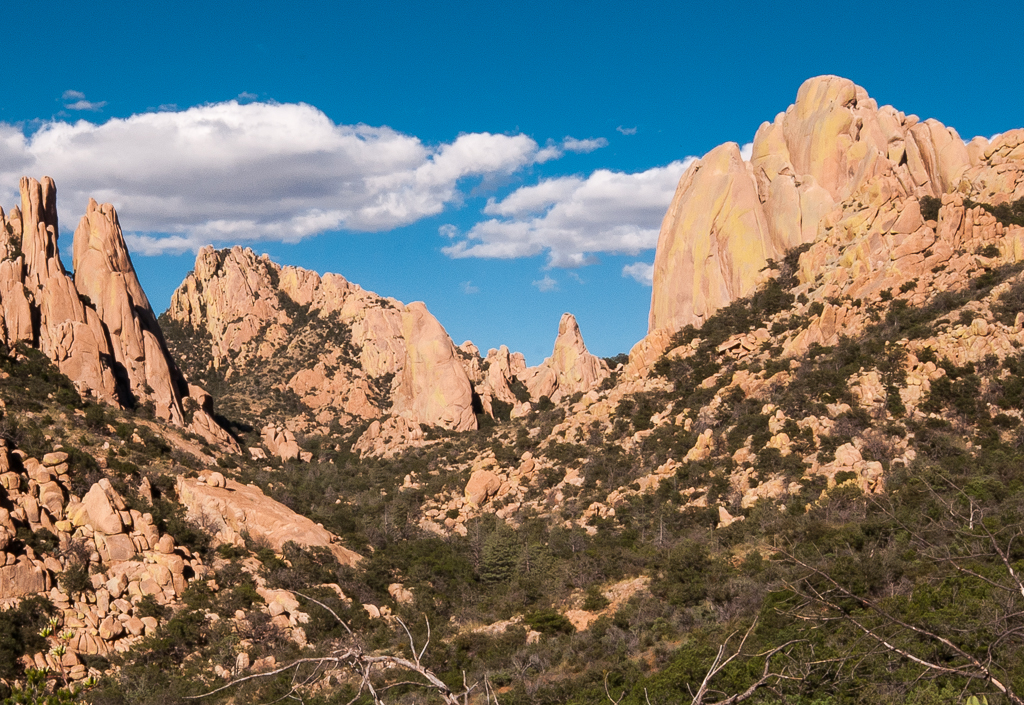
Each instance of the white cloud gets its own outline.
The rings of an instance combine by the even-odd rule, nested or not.
[[[78,221],[90,196],[118,207],[132,247],[146,253],[193,250],[209,242],[270,240],[292,242],[330,230],[379,231],[410,224],[462,200],[461,179],[505,176],[538,161],[543,150],[528,136],[481,133],[463,134],[450,143],[432,146],[387,127],[336,124],[317,108],[304,104],[242,103],[231,101],[176,111],[152,111],[102,123],[50,121],[28,137],[12,125],[0,123],[0,197],[5,205],[16,203],[18,177],[25,174],[52,176],[57,183],[65,229]]]
[[[566,151],[577,153],[588,153],[607,146],[608,142],[606,138],[586,139],[581,140],[566,136],[561,147]]]
[[[93,102],[86,100],[80,100],[73,103],[64,105],[66,109],[78,111],[98,111],[106,105],[106,101]]]
[[[553,279],[549,275],[545,275],[542,279],[533,281],[532,285],[538,288],[539,291],[544,292],[548,292],[557,291],[559,287],[557,280]]]
[[[463,293],[469,295],[479,293],[480,289],[470,281],[465,281],[460,284],[460,287]]]
[[[76,90],[65,90],[62,95],[62,100],[66,101],[64,106],[66,110],[83,111],[97,111],[103,108],[107,104],[106,101],[95,102],[86,100],[86,96],[83,92]]]
[[[534,160],[537,164],[562,157],[565,152],[588,153],[607,146],[608,142],[606,138],[577,139],[567,135],[560,145],[551,140],[538,152]]]
[[[679,179],[694,157],[665,166],[631,174],[601,170],[594,171],[589,177],[565,177],[552,179],[518,189],[501,201],[489,202],[483,213],[497,217],[475,224],[464,237],[442,250],[450,257],[511,258],[535,256],[547,251],[550,266],[575,267],[596,262],[595,253],[636,254],[656,246],[661,222],[674,194]]]
[[[743,145],[740,149],[741,158],[745,161],[749,162],[752,155],[753,143],[751,142]]]
[[[636,262],[632,264],[624,266],[622,270],[622,276],[632,278],[639,283],[648,286],[653,286],[653,264],[641,262]]]
[[[637,127],[626,128],[620,125],[615,129],[620,133],[628,136],[637,134]]]

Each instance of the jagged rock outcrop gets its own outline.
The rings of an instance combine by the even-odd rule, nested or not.
[[[955,130],[932,120],[920,121],[889,106],[879,108],[863,89],[848,80],[833,76],[820,76],[802,84],[795,103],[771,123],[764,123],[755,135],[750,162],[743,162],[734,143],[718,146],[686,171],[662,225],[655,262],[649,330],[677,330],[688,324],[700,325],[713,311],[753,291],[763,278],[766,261],[778,258],[789,248],[821,238],[823,218],[839,203],[885,176],[901,198],[937,196],[961,187],[963,174],[983,158],[985,139],[966,147]]]
[[[421,440],[420,424],[461,431],[476,428],[471,384],[455,347],[443,328],[420,301],[407,305],[371,293],[335,274],[319,274],[298,267],[281,266],[240,246],[219,252],[208,246],[198,253],[195,269],[175,292],[169,310],[160,318],[171,345],[191,377],[202,380],[232,414],[262,428],[268,422],[286,426],[291,433],[328,433],[330,427],[380,420],[366,432],[395,446]],[[369,438],[359,447],[374,452]],[[380,436],[381,423],[389,431]]]
[[[126,247],[115,210],[110,204],[99,205],[91,198],[86,213],[82,218],[75,233],[73,248],[73,263],[76,289],[92,304],[108,332],[114,358],[126,375],[131,393],[138,398],[149,398],[154,401],[158,417],[183,426],[184,421],[178,376],[166,351],[161,332],[147,298],[139,282]]]
[[[153,403],[156,416],[193,431],[211,442],[233,445],[234,441],[213,419],[209,399],[198,392],[185,411],[182,399],[190,398],[188,386],[169,355],[150,305],[139,283],[112,206],[91,201],[75,233],[73,244],[74,277],[65,270],[58,249],[59,230],[56,206],[56,188],[52,179],[45,177],[41,182],[25,177],[20,182],[21,204],[7,219],[0,210],[0,302],[3,324],[0,336],[9,346],[19,342],[38,347],[82,391],[112,404]]]
[[[601,359],[588,352],[575,317],[569,313],[564,313],[561,317],[552,355],[539,366],[525,369],[516,376],[526,385],[533,400],[545,396],[556,402],[577,393],[585,393],[597,387],[610,373],[607,364]]]

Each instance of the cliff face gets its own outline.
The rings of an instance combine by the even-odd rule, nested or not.
[[[199,434],[211,442],[233,444],[231,437],[211,418],[209,398],[196,388],[192,393],[168,353],[153,312],[135,274],[113,206],[91,202],[76,231],[73,244],[74,276],[65,271],[58,249],[58,228],[55,183],[48,177],[41,182],[27,178],[20,180],[21,206],[13,209],[9,218],[0,211],[0,302],[3,324],[2,341],[12,347],[20,342],[40,349],[83,392],[118,406],[152,403],[157,417]],[[186,424],[185,406],[190,420]]]
[[[763,270],[769,259],[778,259],[787,249],[823,238],[825,217],[841,202],[858,195],[870,201],[883,183],[889,203],[927,196],[936,197],[962,187],[966,171],[983,163],[989,144],[980,138],[966,146],[955,131],[934,120],[920,121],[889,106],[879,107],[859,85],[833,75],[808,79],[799,90],[795,104],[756,131],[750,162],[744,162],[735,143],[721,145],[693,164],[683,176],[663,223],[656,254],[649,331],[677,330],[689,324],[700,325],[712,312],[751,292],[764,278]]]

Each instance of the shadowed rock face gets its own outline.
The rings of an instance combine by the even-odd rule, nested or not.
[[[92,201],[75,234],[73,245],[74,278],[64,268],[59,255],[55,184],[48,176],[41,181],[23,177],[20,184],[21,206],[13,210],[9,219],[0,211],[0,304],[3,322],[2,338],[9,346],[19,342],[38,347],[81,391],[113,404],[153,402],[158,417],[184,427],[183,399],[189,396],[189,388],[167,351],[155,317],[135,274],[113,206]],[[208,401],[197,388],[189,428],[212,442],[233,444],[231,437],[212,419]]]
[[[749,163],[743,161],[735,143],[718,147],[690,166],[682,178],[659,235],[648,331],[677,330],[688,324],[700,325],[712,312],[749,293],[763,280],[761,272],[769,259],[777,259],[788,249],[820,238],[822,220],[837,205],[881,177],[891,177],[898,198],[937,196],[957,188],[966,170],[977,163],[985,145],[965,146],[957,133],[934,120],[921,121],[887,106],[879,108],[861,87],[836,76],[821,76],[804,82],[792,107],[758,129]]]

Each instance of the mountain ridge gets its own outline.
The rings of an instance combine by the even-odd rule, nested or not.
[[[452,691],[483,682],[475,702],[585,703],[622,693],[616,703],[710,702],[709,683],[729,702],[946,702],[982,694],[994,702],[1019,702],[1024,625],[1019,578],[1024,417],[1024,129],[957,147],[948,128],[874,105],[862,88],[837,77],[817,77],[801,86],[795,105],[759,130],[749,164],[734,144],[715,148],[684,175],[662,228],[649,334],[613,366],[589,353],[572,314],[562,316],[550,359],[533,368],[505,346],[482,355],[469,341],[457,347],[423,304],[388,300],[334,275],[278,265],[248,249],[204,250],[156,328],[134,275],[112,207],[91,203],[75,237],[75,278],[59,263],[53,181],[22,181],[22,207],[3,220],[0,290],[7,355],[0,357],[0,623],[0,678],[22,689],[24,668],[48,668],[65,685],[101,679],[85,699],[118,705],[174,702],[308,658],[331,677],[306,684],[255,677],[222,701],[295,697],[346,702],[365,694],[366,679],[334,660],[337,651],[391,658],[412,648],[416,663]],[[368,675],[378,692],[417,702],[431,701],[392,668]]]

